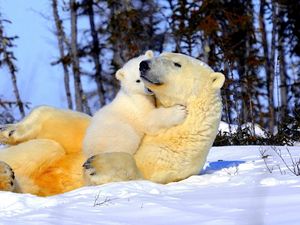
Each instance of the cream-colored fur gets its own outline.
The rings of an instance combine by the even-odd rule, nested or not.
[[[156,136],[146,136],[136,154],[135,159],[139,168],[146,179],[161,183],[166,183],[181,180],[194,174],[198,174],[202,169],[208,153],[216,136],[220,120],[222,107],[220,94],[220,90],[225,80],[224,75],[220,73],[216,73],[204,63],[193,58],[181,54],[169,53],[164,53],[159,57],[149,61],[150,70],[140,76],[145,77],[146,86],[153,91],[163,106],[167,107],[176,104],[182,104],[188,107],[188,115],[184,123],[176,127],[171,128],[165,132],[163,132]],[[150,80],[155,80],[159,85],[152,84]],[[175,63],[179,64],[181,67],[176,66]]]
[[[82,140],[85,133],[86,129],[90,122],[91,117],[85,114],[76,112],[69,110],[64,110],[46,106],[40,106],[35,109],[19,123],[13,124],[2,125],[0,128],[0,142],[10,145],[14,145],[25,142],[29,140],[36,139],[47,139],[55,141],[61,145],[65,149],[67,153],[75,153],[81,150]]]
[[[188,116],[182,124],[162,132],[156,136],[146,135],[143,140],[135,156],[136,163],[144,178],[157,182],[164,183],[180,180],[197,173],[201,170],[209,150],[215,137],[220,119],[221,109],[220,89],[224,81],[224,76],[219,73],[215,73],[206,65],[192,58],[179,54],[172,54],[168,53],[150,61],[151,75],[149,79],[153,76],[159,76],[161,80],[161,85],[146,84],[156,95],[163,106],[167,107],[179,104],[187,106]],[[80,113],[47,107],[41,107],[34,110],[22,121],[14,125],[7,125],[0,128],[0,141],[7,144],[15,145],[0,151],[0,160],[5,162],[16,171],[16,191],[30,193],[45,196],[61,193],[80,187],[84,185],[82,166],[85,160],[81,148],[83,137],[87,127],[90,123],[90,117]],[[0,179],[0,186],[5,190],[11,190],[8,184],[9,172]],[[93,161],[90,168],[85,170],[97,169],[102,163],[99,155]],[[7,171],[6,164],[0,162],[0,169]],[[128,153],[129,167],[134,167]],[[175,62],[180,63],[182,67],[172,66]]]
[[[225,79],[223,74],[214,72],[211,68],[202,62],[193,58],[181,54],[169,53],[165,53],[158,57],[146,61],[148,65],[148,69],[141,69],[141,76],[149,89],[154,92],[161,105],[165,107],[171,107],[177,104],[185,105],[188,110],[188,115],[184,123],[160,133],[154,136],[146,135],[134,157],[138,167],[144,178],[150,180],[161,183],[166,183],[181,180],[201,171],[207,156],[209,150],[215,138],[220,121],[222,106],[221,102],[220,91]],[[104,163],[97,158],[93,158],[88,165],[95,175],[101,174],[101,170],[96,169]],[[100,184],[95,179],[92,184]]]
[[[111,182],[123,181],[136,180],[143,179],[143,178],[137,167],[134,159],[131,154],[123,152],[111,152],[99,154],[90,158],[85,164],[89,164],[84,171],[84,177],[86,185],[96,185],[103,184]]]
[[[0,174],[0,187],[4,190],[13,190],[17,192],[36,194],[42,196],[47,196],[62,193],[83,186],[82,173],[82,165],[86,159],[82,153],[82,140],[85,133],[86,129],[90,122],[90,117],[84,114],[68,110],[63,110],[50,107],[42,106],[35,109],[19,123],[0,126],[0,142],[11,146],[0,150],[0,168],[6,168],[5,162],[12,168],[15,174],[15,179],[12,180],[7,174]],[[9,187],[7,183],[8,180],[13,183]]]
[[[145,134],[155,135],[163,129],[166,129],[179,124],[183,122],[186,116],[185,107],[178,105],[166,108],[162,107],[156,108],[155,104],[155,100],[153,96],[145,93],[146,89],[140,77],[139,66],[141,61],[149,59],[153,57],[153,51],[148,51],[143,55],[132,59],[125,64],[122,68],[117,71],[116,76],[121,83],[121,87],[115,99],[109,104],[99,110],[93,117],[90,125],[87,130],[83,143],[83,150],[86,156],[90,157],[97,154],[107,152],[124,152],[133,155],[136,151],[141,141]]]

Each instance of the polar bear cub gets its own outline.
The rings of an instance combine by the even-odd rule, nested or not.
[[[182,123],[186,116],[186,108],[180,105],[177,105],[167,108],[160,107],[156,108],[155,103],[155,99],[151,92],[145,88],[144,84],[140,78],[139,65],[141,61],[149,59],[153,57],[153,52],[149,50],[144,55],[134,58],[129,61],[120,69],[116,73],[116,77],[120,82],[121,88],[112,102],[99,110],[93,117],[85,135],[83,142],[83,150],[86,157],[90,157],[94,155],[102,153],[123,152],[132,155],[136,152],[144,135],[146,134],[155,135],[160,131]]]

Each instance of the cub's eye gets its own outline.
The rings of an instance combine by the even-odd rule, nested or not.
[[[174,64],[175,66],[180,68],[181,66],[182,65],[176,62],[174,62]]]
[[[136,79],[136,83],[140,83],[142,81],[138,79],[137,81]]]

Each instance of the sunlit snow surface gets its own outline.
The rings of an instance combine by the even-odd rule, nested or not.
[[[271,147],[265,147],[267,156],[266,162],[272,172],[268,171],[263,160],[258,146],[230,146],[226,147],[214,147],[210,152],[206,166],[200,175],[191,177],[180,182],[162,185],[146,181],[141,181],[114,183],[99,186],[83,188],[64,194],[46,198],[42,198],[26,194],[17,194],[5,192],[0,192],[0,224],[40,224],[99,224],[112,225],[119,224],[138,225],[169,224],[173,225],[178,224],[183,225],[187,224],[208,225],[251,224],[255,225],[266,224],[272,225],[277,224],[300,224],[300,177],[291,174],[283,163],[276,155]],[[300,147],[288,147],[295,160],[300,158]],[[286,147],[280,147],[282,154],[288,165],[292,165]]]
[[[263,129],[257,124],[247,123],[246,123],[241,126],[242,129],[248,128],[248,133],[249,131],[251,135],[262,137],[265,137],[265,133]],[[231,133],[236,133],[237,129],[238,129],[238,125],[229,124],[225,122],[221,121],[219,125],[219,131],[222,133],[226,133],[224,132]]]

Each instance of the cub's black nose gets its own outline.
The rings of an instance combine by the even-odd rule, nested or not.
[[[145,72],[149,70],[150,68],[147,60],[145,60],[141,62],[139,66],[140,73],[141,72]]]

